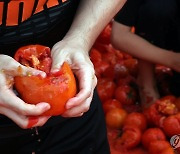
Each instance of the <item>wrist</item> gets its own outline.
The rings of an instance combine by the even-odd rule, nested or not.
[[[74,44],[83,51],[88,53],[90,50],[92,46],[92,44],[90,40],[87,39],[89,38],[85,38],[85,36],[81,34],[68,34],[63,38],[63,42],[64,41],[68,42],[68,44]]]

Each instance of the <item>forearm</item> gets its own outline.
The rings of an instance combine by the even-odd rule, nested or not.
[[[126,0],[82,0],[79,7],[71,27],[64,39],[68,39],[69,40],[74,39],[78,42],[81,43],[84,48],[85,51],[89,51],[93,44],[96,39],[100,33],[103,29],[114,16],[120,9],[122,7]]]
[[[138,58],[149,61],[155,63],[164,64],[162,65],[170,66],[172,62],[170,61],[172,56],[172,60],[174,56],[174,53],[168,50],[163,49],[156,46],[150,43],[144,39],[135,34],[130,31],[130,26],[128,29],[127,26],[120,25],[119,26],[117,22],[113,23],[112,42],[114,47],[118,49],[126,52]]]

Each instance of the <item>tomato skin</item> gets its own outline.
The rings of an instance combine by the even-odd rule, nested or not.
[[[90,58],[93,63],[97,63],[102,61],[102,55],[101,54],[97,49],[93,48],[92,47],[90,54]]]
[[[50,48],[48,47],[36,44],[37,45],[30,45],[24,46],[18,49],[15,54],[14,57],[15,60],[22,64],[26,66],[29,66],[43,71],[47,73],[47,75],[50,71],[52,60],[50,56]]]
[[[158,140],[166,140],[166,137],[162,130],[159,128],[150,128],[148,129],[143,133],[142,138],[142,143],[144,147],[148,149],[150,143],[155,141]]]
[[[174,135],[180,134],[180,114],[176,114],[178,115],[174,115],[167,117],[168,118],[164,119],[163,124],[163,129],[166,135],[170,137],[172,137]]]
[[[135,82],[135,78],[130,75],[128,75],[128,76],[124,78],[120,78],[117,82],[118,86],[126,85],[135,84],[136,80]]]
[[[103,102],[107,100],[112,98],[113,97],[116,85],[115,84],[113,81],[107,78],[100,78],[98,81],[97,88],[98,94],[102,102]]]
[[[105,117],[107,126],[111,128],[119,129],[122,128],[124,121],[127,115],[127,112],[123,109],[117,108],[113,108],[115,109],[112,109],[107,112]]]
[[[125,120],[124,125],[125,126],[133,126],[138,128],[142,131],[144,131],[146,129],[147,125],[146,119],[144,115],[142,113],[134,112],[129,114],[128,114]]]
[[[165,116],[164,116],[160,113],[159,113],[158,109],[158,105],[155,103],[153,104],[149,107],[143,111],[143,113],[146,117],[148,124],[148,125],[153,126],[163,127],[162,126],[161,121],[163,120],[160,120],[165,118]]]
[[[157,140],[152,142],[149,144],[149,146],[148,150],[149,154],[174,154],[174,152],[170,144],[168,144],[170,143],[164,140]]]
[[[50,66],[44,65],[45,66],[41,65],[44,64],[44,60],[47,60],[47,57],[50,57],[50,51],[47,55],[42,57],[43,53],[44,50],[39,51],[39,47],[41,49],[45,48],[44,46],[36,45],[29,45],[31,46],[26,46],[21,48],[17,51],[15,55],[15,59],[21,62],[25,60],[27,62],[26,66],[30,65],[32,67],[43,70],[47,70],[47,77],[43,78],[39,76],[34,76],[30,75],[24,76],[16,76],[14,80],[15,80],[15,84],[14,85],[20,96],[26,103],[32,104],[36,104],[40,102],[46,102],[50,104],[51,108],[47,111],[42,114],[42,115],[51,116],[59,115],[63,113],[66,109],[65,110],[65,105],[68,100],[76,94],[76,82],[72,71],[68,64],[66,63],[63,64],[59,72],[53,74],[48,72],[50,72]],[[38,63],[34,62],[33,64],[33,59],[31,59],[32,55],[35,56],[36,60],[39,61]],[[38,51],[34,52],[34,47]],[[28,54],[25,53],[27,52]]]
[[[175,114],[179,111],[178,110],[175,104],[174,103],[174,102],[176,98],[174,96],[168,95],[169,96],[165,96],[161,98],[154,102],[155,103],[151,105],[151,106],[144,110],[144,114],[146,117],[149,124],[153,126],[157,126],[162,128],[163,126],[163,121],[167,116]]]
[[[132,76],[136,76],[137,75],[138,67],[138,60],[133,58],[129,58],[125,60],[124,59],[124,64],[127,68],[129,71],[129,72]]]
[[[105,44],[110,44],[110,37],[111,33],[112,25],[110,22],[103,30],[97,39],[97,42]]]
[[[165,96],[157,100],[156,102],[158,105],[158,110],[159,112],[164,114],[165,115],[173,115],[177,113],[178,111],[178,109],[174,103],[176,99],[176,97],[171,95],[166,95],[168,96]]]
[[[178,109],[179,113],[180,111],[180,97],[178,97],[174,102],[174,103]]]
[[[105,114],[110,110],[114,108],[122,108],[122,106],[120,102],[118,100],[114,99],[110,99],[106,100],[103,104],[103,109],[105,113]]]
[[[118,149],[120,148],[131,149],[135,147],[140,143],[141,139],[141,130],[139,128],[132,126],[124,126],[123,128],[123,132],[122,136],[117,139],[114,144],[115,148]]]
[[[124,85],[117,87],[115,91],[115,98],[118,100],[123,104],[128,105],[134,104],[136,100],[136,91],[131,87],[127,85]]]

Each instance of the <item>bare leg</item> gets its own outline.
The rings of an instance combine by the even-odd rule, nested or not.
[[[153,64],[146,61],[140,60],[139,61],[139,68],[138,72],[137,83],[139,87],[139,91],[142,107],[143,109],[146,108],[151,105],[154,101],[160,97],[157,89],[155,75],[155,68]]]

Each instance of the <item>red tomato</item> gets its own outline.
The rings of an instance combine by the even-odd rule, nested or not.
[[[98,80],[97,88],[98,94],[102,102],[106,101],[107,100],[112,98],[114,94],[115,88],[116,87],[114,82],[111,80],[106,78],[102,78]]]
[[[170,143],[164,140],[158,140],[151,142],[149,145],[148,150],[149,154],[174,154],[174,152],[170,144],[168,144]]]
[[[123,154],[147,154],[147,152],[142,148],[140,147],[136,147],[127,151],[125,151],[127,152]]]
[[[102,55],[101,54],[97,49],[93,48],[92,47],[90,54],[90,58],[93,63],[97,63],[102,61]]]
[[[124,60],[124,64],[128,69],[130,74],[134,76],[138,75],[137,74],[138,66],[138,60],[133,58],[129,58],[129,59]]]
[[[103,72],[109,67],[109,64],[107,62],[101,61],[99,62],[95,62],[94,64],[96,76],[99,78],[101,77]]]
[[[113,129],[108,127],[107,130],[107,134],[108,140],[109,142],[113,142],[119,135],[121,132],[119,129]]]
[[[121,128],[127,115],[127,112],[123,109],[117,108],[113,108],[115,109],[112,109],[107,112],[105,117],[107,126],[111,128],[115,128],[117,129]]]
[[[165,119],[164,118],[163,124],[163,128],[165,133],[170,137],[172,137],[174,135],[180,134],[180,112],[179,114],[170,116]]]
[[[115,98],[121,102],[122,104],[131,105],[129,104],[134,104],[136,100],[136,91],[131,87],[127,85],[123,85],[118,87],[117,87],[115,91]]]
[[[126,76],[128,77],[123,78],[119,78],[118,83],[117,81],[118,86],[126,85],[130,85],[131,83],[134,84],[135,84],[136,80],[135,82],[135,78],[130,75]]]
[[[93,48],[97,49],[97,50],[101,52],[99,53],[103,53],[107,52],[107,47],[108,45],[97,42],[95,42],[93,46]]]
[[[167,116],[175,114],[179,111],[178,110],[175,104],[174,103],[174,102],[176,98],[174,96],[168,95],[170,96],[165,96],[161,98],[154,102],[154,104],[153,104],[148,108],[144,110],[144,113],[147,119],[149,124],[152,125],[153,125],[160,127],[164,127],[162,126],[163,118],[164,120]]]
[[[33,67],[37,69],[45,71],[47,73],[47,77],[46,78],[42,78],[38,76],[33,76],[29,74],[26,76],[19,76],[15,77],[15,87],[18,92],[23,100],[27,103],[34,104],[36,104],[40,102],[46,102],[50,104],[51,108],[42,115],[58,115],[62,114],[65,110],[65,105],[68,100],[76,94],[76,82],[73,73],[70,68],[68,64],[66,63],[63,64],[60,71],[54,74],[50,73],[51,64],[50,49],[47,47],[39,45],[30,45],[28,46],[22,47],[18,49],[15,55],[15,59],[24,65],[27,66]],[[20,67],[18,71],[21,71]]]
[[[129,114],[128,114],[125,120],[124,125],[125,126],[133,126],[138,128],[142,131],[144,131],[146,129],[147,125],[146,119],[144,115],[142,113],[134,112]]]
[[[123,132],[122,136],[117,139],[116,140],[114,144],[115,148],[116,149],[118,150],[120,148],[131,149],[135,147],[140,143],[141,139],[141,130],[139,128],[132,126],[124,126],[123,131]]]
[[[110,99],[106,101],[103,103],[103,109],[105,113],[105,114],[110,110],[114,108],[122,108],[122,106],[120,102],[118,100],[114,99]]]
[[[105,44],[110,44],[110,38],[112,26],[111,24],[108,24],[101,33],[97,39],[97,43],[98,42]]]
[[[148,149],[149,146],[151,142],[153,142],[157,140],[166,140],[166,137],[162,130],[159,128],[150,128],[148,129],[143,133],[142,138],[142,143],[144,147]]]
[[[180,111],[180,97],[178,97],[174,102],[174,103],[178,109],[179,113]]]
[[[117,62],[117,58],[114,52],[106,52],[102,54],[102,57],[103,61],[104,61],[110,64],[111,65],[115,65]]]
[[[156,102],[158,105],[158,111],[166,115],[172,115],[177,113],[178,111],[178,109],[174,103],[176,99],[176,97],[171,95],[167,95],[169,96],[165,96],[156,101]]]
[[[128,70],[122,63],[118,62],[117,63],[113,65],[109,65],[111,66],[105,70],[103,74],[104,77],[107,77],[112,79],[117,80],[120,78],[124,78],[128,76],[129,74]]]

